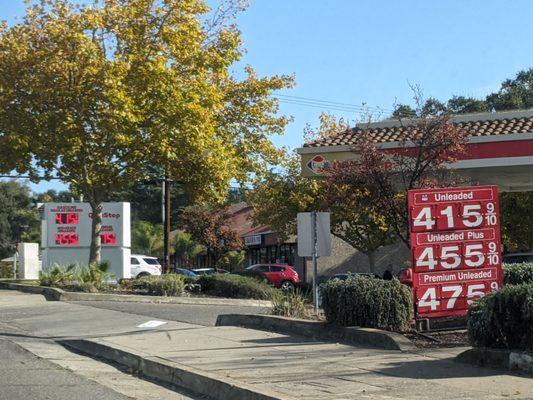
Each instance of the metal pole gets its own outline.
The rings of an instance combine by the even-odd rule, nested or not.
[[[317,214],[314,210],[311,214],[312,233],[313,253],[312,251],[313,273],[313,301],[315,313],[319,314],[318,313],[318,287],[317,283],[318,279],[317,254],[317,222],[316,220]]]
[[[17,277],[17,265],[18,251],[14,253],[13,260],[13,279],[16,279]]]
[[[170,182],[166,176],[165,178],[165,190],[164,194],[165,198],[164,202],[165,204],[165,213],[164,236],[164,255],[165,269],[166,273],[170,273],[170,251],[169,253],[170,245],[170,226],[171,226],[170,222],[171,217],[170,216]]]

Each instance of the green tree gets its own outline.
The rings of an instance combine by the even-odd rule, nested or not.
[[[321,192],[323,193],[324,181],[316,179],[312,180],[301,176],[299,157],[295,152],[287,156],[280,169],[271,171],[264,176],[258,178],[254,181],[252,190],[247,193],[246,200],[253,208],[251,219],[255,226],[266,225],[278,234],[281,240],[285,240],[291,235],[296,234],[296,217],[298,212],[306,212],[319,210],[322,204]]]
[[[123,201],[130,202],[131,206],[131,218],[132,222],[139,221],[147,221],[153,224],[162,223],[162,186],[160,181],[150,180],[135,183],[120,191],[111,194],[110,196],[106,197],[106,201]],[[179,217],[184,208],[190,204],[191,200],[185,191],[182,185],[173,183],[170,190],[171,205],[170,209],[171,213],[171,229],[176,229],[179,223]]]
[[[146,177],[148,166],[155,166],[173,180],[184,182],[188,192],[199,199],[222,200],[232,179],[242,182],[278,160],[279,152],[269,139],[269,135],[282,133],[288,118],[278,115],[277,101],[271,95],[272,91],[292,86],[292,78],[287,76],[259,77],[249,66],[243,74],[232,72],[243,51],[239,32],[231,19],[238,6],[222,8],[228,13],[217,13],[204,24],[210,9],[203,0],[96,0],[76,6],[69,0],[41,0],[27,7],[24,19],[11,27],[4,23],[0,28],[0,171],[27,172],[37,180],[38,174],[56,175],[91,204],[93,210],[92,241],[89,262],[99,261],[101,257],[100,233],[102,204],[108,194],[121,190]]]
[[[527,70],[519,71],[514,79],[506,79],[501,85],[500,90],[487,96],[486,101],[489,108],[496,111],[522,109],[529,109],[533,108],[533,67]]]
[[[423,105],[419,110],[418,115],[421,116],[436,116],[445,114],[449,111],[444,103],[434,98],[428,98]]]
[[[131,244],[132,252],[137,254],[158,255],[161,253],[161,243],[163,239],[163,228],[161,224],[153,224],[147,221],[136,221],[132,224],[131,239]]]
[[[417,115],[416,111],[410,106],[409,105],[401,104],[397,104],[395,107],[390,119],[407,118],[415,118]]]
[[[31,195],[29,188],[14,181],[0,182],[0,258],[10,256],[14,253],[16,244],[20,241],[37,241],[39,237],[36,233],[40,227],[35,208],[33,207]]]
[[[500,196],[500,203],[502,230],[503,241],[507,246],[508,250],[515,251],[531,251],[533,248],[533,192],[516,193],[502,193]]]
[[[184,261],[187,266],[190,266],[191,262],[199,255],[205,252],[205,248],[196,242],[192,239],[191,234],[182,231],[178,231],[176,235],[173,239],[173,245],[174,255],[180,258]]]
[[[489,108],[485,101],[469,97],[459,96],[453,96],[447,103],[447,107],[449,111],[453,114],[460,114],[481,112],[485,112],[489,111]]]
[[[219,261],[219,264],[221,267],[233,272],[240,270],[243,266],[246,260],[246,250],[234,250],[230,251],[222,256]]]

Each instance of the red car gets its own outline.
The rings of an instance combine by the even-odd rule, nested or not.
[[[255,264],[245,269],[248,271],[258,272],[266,278],[270,284],[276,287],[284,289],[291,290],[300,284],[299,276],[292,266],[281,264]]]

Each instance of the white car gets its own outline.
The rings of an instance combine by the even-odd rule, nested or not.
[[[161,275],[162,271],[162,267],[157,258],[149,256],[143,255],[131,255],[131,278],[139,278],[152,275],[155,276]]]

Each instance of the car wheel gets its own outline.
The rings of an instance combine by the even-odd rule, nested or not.
[[[287,291],[291,291],[295,289],[295,286],[293,282],[289,281],[283,281],[280,286],[281,289]]]
[[[140,273],[136,276],[136,279],[138,279],[152,275],[146,272],[142,272]]]

